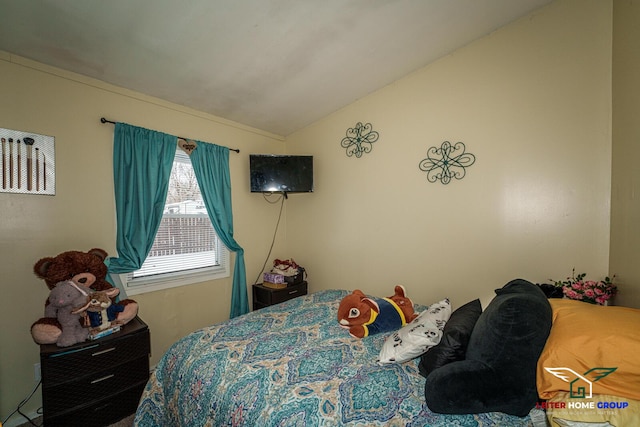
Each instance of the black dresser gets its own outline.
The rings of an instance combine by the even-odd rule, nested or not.
[[[117,332],[102,338],[62,348],[55,345],[41,345],[40,353],[42,380],[42,393],[44,425],[48,427],[63,426],[106,426],[134,413],[149,376],[150,337],[148,326],[137,316]]]

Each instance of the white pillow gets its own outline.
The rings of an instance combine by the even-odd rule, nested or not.
[[[402,363],[408,361],[421,355],[431,348],[439,343],[443,333],[443,329],[451,314],[451,306],[448,298],[431,305],[414,320],[386,338],[380,353],[378,361],[382,364],[397,363]]]

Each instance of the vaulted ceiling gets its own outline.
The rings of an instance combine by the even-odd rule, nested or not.
[[[0,0],[0,50],[136,91],[279,135],[285,136],[315,121],[552,1],[550,0],[156,0]]]

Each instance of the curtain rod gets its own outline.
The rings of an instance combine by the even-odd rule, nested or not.
[[[116,124],[116,122],[109,120],[103,117],[101,117],[100,122],[104,124],[107,123]],[[240,153],[240,150],[238,149],[229,148],[230,151],[233,151],[237,153]],[[181,137],[178,136],[177,138],[185,141],[189,141],[187,138]]]

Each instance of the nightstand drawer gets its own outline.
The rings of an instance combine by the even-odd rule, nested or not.
[[[150,352],[150,339],[148,329],[140,333],[129,334],[118,340],[111,340],[107,341],[97,340],[90,344],[78,349],[72,349],[67,352],[63,350],[58,353],[45,356],[41,362],[42,375],[46,377],[48,386],[52,386],[76,379],[84,373],[89,373],[99,371],[117,366],[128,361],[148,356]]]
[[[146,382],[126,390],[119,394],[105,399],[98,400],[89,405],[76,407],[71,411],[62,412],[48,418],[45,427],[67,427],[71,426],[94,427],[101,427],[116,423],[128,415],[135,413],[142,393],[146,384]]]
[[[143,390],[149,377],[150,334],[148,326],[137,316],[122,327],[120,331],[94,341],[86,341],[69,347],[61,348],[54,345],[40,345],[40,353],[42,380],[43,425],[48,427],[61,426],[108,426],[135,412]]]
[[[149,358],[145,355],[140,358],[123,365],[93,372],[89,375],[77,375],[72,380],[53,387],[45,387],[45,393],[43,393],[43,404],[47,411],[55,413],[69,408],[69,403],[73,401],[73,406],[84,405],[96,400],[115,395],[131,387],[147,382],[149,373]]]
[[[287,301],[295,297],[306,295],[308,290],[308,283],[305,281],[296,285],[287,286],[286,288],[278,289],[274,289],[266,287],[261,284],[257,284],[253,285],[253,302],[254,310]]]
[[[274,290],[271,295],[271,300],[272,304],[277,304],[302,295],[306,295],[307,291],[307,282],[303,282],[297,285],[289,286],[287,288]]]

